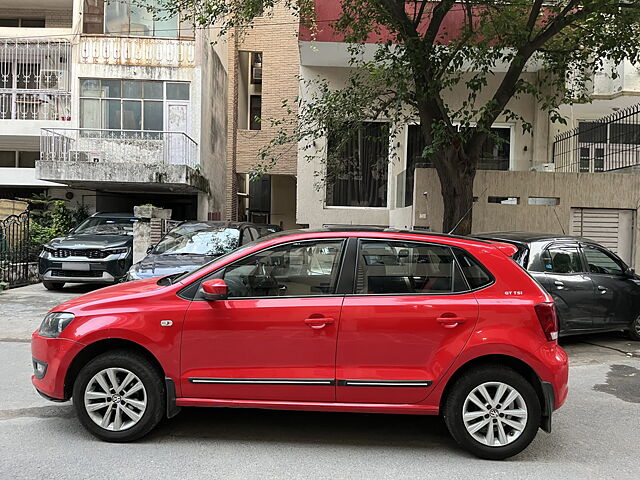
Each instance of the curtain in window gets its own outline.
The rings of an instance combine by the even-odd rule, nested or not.
[[[330,160],[327,165],[327,205],[332,206],[387,207],[387,180],[389,156],[389,131],[388,124],[379,122],[367,122],[362,125],[341,147],[335,144],[339,143],[337,136],[330,135],[328,141],[329,156],[336,160]],[[335,152],[336,148],[342,149],[336,156]]]

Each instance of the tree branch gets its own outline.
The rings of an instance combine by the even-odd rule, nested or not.
[[[443,21],[455,3],[455,0],[442,0],[434,7],[431,19],[423,37],[423,42],[430,46],[434,43]]]

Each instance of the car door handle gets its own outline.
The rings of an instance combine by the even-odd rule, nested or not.
[[[304,323],[313,329],[321,329],[335,322],[334,318],[324,317],[315,317],[304,319]]]
[[[557,280],[553,282],[557,287],[557,289],[564,289],[565,287],[564,283],[561,281]]]
[[[436,319],[437,322],[441,324],[445,328],[454,328],[461,324],[465,323],[466,319],[461,317],[453,316],[441,316]]]
[[[606,288],[602,286],[599,286],[597,287],[601,294],[606,294],[607,290]]]

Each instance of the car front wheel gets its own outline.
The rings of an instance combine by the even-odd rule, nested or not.
[[[629,328],[629,335],[632,340],[640,341],[640,316],[639,314],[631,324]]]
[[[445,421],[451,434],[459,444],[478,457],[495,460],[507,458],[519,453],[530,444],[535,437],[541,420],[541,408],[537,394],[529,382],[515,371],[507,367],[487,366],[473,369],[465,373],[456,381],[447,397],[444,409]]]
[[[82,368],[75,381],[73,391],[73,403],[79,419],[85,428],[95,436],[103,440],[113,442],[126,442],[138,439],[150,432],[163,418],[165,409],[164,388],[161,375],[145,357],[129,351],[113,351],[98,356]]]

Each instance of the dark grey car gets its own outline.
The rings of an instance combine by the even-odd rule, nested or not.
[[[584,333],[607,331],[628,331],[631,338],[640,341],[640,277],[615,254],[599,244],[584,238],[546,234],[510,232],[497,232],[473,235],[479,238],[511,243],[519,249],[513,258],[528,271],[555,299],[560,323],[560,335],[570,335]]]
[[[170,275],[194,270],[212,260],[260,237],[258,226],[250,223],[218,221],[186,221],[169,231],[156,246],[152,247],[146,257],[132,266],[128,273],[127,279],[133,280]]]
[[[60,289],[67,283],[85,283],[106,284],[115,283],[123,280],[132,262],[133,224],[139,220],[128,213],[97,213],[84,220],[65,237],[55,238],[45,245],[39,256],[39,275],[45,287],[50,290]]]

